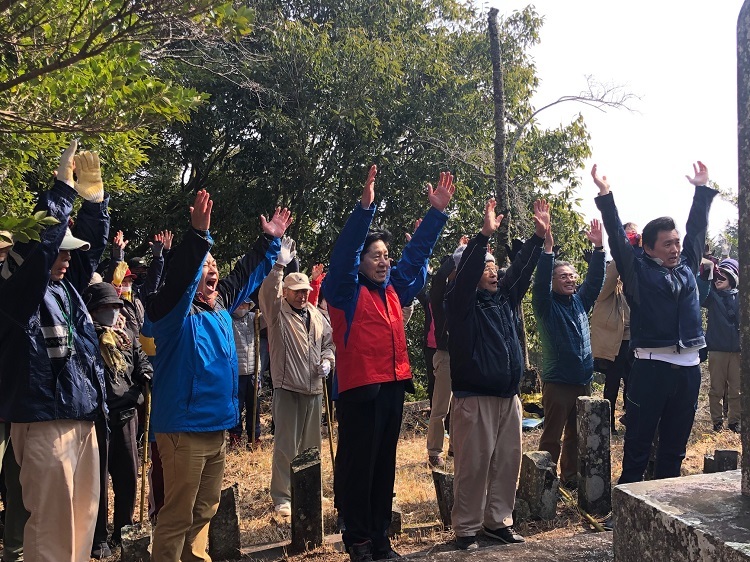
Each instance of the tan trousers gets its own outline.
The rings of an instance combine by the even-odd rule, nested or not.
[[[428,454],[432,456],[441,455],[443,451],[445,427],[444,422],[448,413],[452,396],[450,372],[450,358],[448,352],[437,349],[433,357],[433,363],[435,380],[427,438],[427,444]]]
[[[727,352],[709,351],[710,388],[709,395],[709,405],[711,418],[713,423],[721,423],[723,419],[723,411],[721,402],[724,396],[725,389],[728,385],[728,424],[740,423],[740,352]]]
[[[19,465],[23,502],[30,515],[24,530],[24,559],[28,562],[89,562],[99,503],[99,458],[94,421],[56,420],[44,422],[11,424],[11,439],[16,460]]]
[[[549,452],[554,462],[559,464],[561,478],[565,482],[576,482],[578,471],[577,463],[578,459],[578,448],[576,420],[577,416],[576,401],[579,396],[591,396],[591,385],[579,385],[560,383],[542,383],[542,403],[544,411],[544,428],[539,444],[539,450]],[[562,448],[560,440],[562,436]]]
[[[153,537],[153,548],[151,560],[155,562],[211,562],[207,550],[209,522],[218,509],[224,470],[226,448],[224,431],[188,433],[157,433],[156,438],[163,468],[165,495],[164,505],[159,513]]]
[[[273,391],[272,409],[274,424],[274,445],[270,494],[275,505],[291,501],[291,482],[290,463],[300,453],[309,448],[321,449],[321,431],[322,395],[308,395],[277,388]]]
[[[482,525],[491,529],[513,525],[512,515],[522,454],[521,432],[522,428],[522,406],[518,397],[506,398],[487,396],[475,396],[459,398],[454,395],[451,407],[451,426],[454,457],[454,504],[451,517],[454,531],[457,536],[471,536],[477,534]]]

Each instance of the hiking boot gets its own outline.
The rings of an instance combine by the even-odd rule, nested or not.
[[[736,433],[740,433],[740,425],[737,421],[737,423],[731,423],[728,425],[728,429],[733,432]]]
[[[717,422],[713,424],[713,431],[715,432],[719,432],[723,430],[723,422]]]
[[[445,461],[441,455],[428,455],[428,464],[430,468],[445,468]]]
[[[395,551],[389,546],[387,550],[381,551],[374,551],[372,555],[372,561],[382,560],[397,559],[402,557]]]
[[[107,542],[96,543],[92,548],[91,553],[91,558],[99,560],[113,556],[111,550]]]
[[[475,550],[479,548],[479,546],[476,539],[476,535],[472,535],[468,536],[455,536],[455,544],[458,549],[463,550]]]
[[[506,544],[521,543],[525,542],[525,540],[521,535],[517,534],[512,526],[495,529],[490,529],[483,527],[485,536],[494,538]]]
[[[372,543],[369,541],[357,544],[354,544],[347,549],[350,557],[351,562],[373,562],[372,547]]]
[[[283,502],[276,505],[275,506],[274,510],[277,515],[281,517],[287,518],[291,518],[291,504],[288,502]]]

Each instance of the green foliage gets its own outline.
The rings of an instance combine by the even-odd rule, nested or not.
[[[21,218],[17,218],[9,216],[0,216],[0,230],[11,232],[13,239],[8,238],[4,235],[0,234],[0,239],[7,242],[17,241],[25,244],[31,240],[40,241],[40,233],[43,228],[60,223],[57,219],[47,215],[46,211],[39,211],[29,217]]]

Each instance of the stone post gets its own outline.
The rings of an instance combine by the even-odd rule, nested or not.
[[[454,502],[453,487],[453,482],[454,478],[452,474],[447,473],[441,470],[433,469],[432,473],[441,520],[445,528],[451,527],[451,514]]]
[[[608,400],[598,399],[587,397],[578,397],[577,402],[578,467],[578,504],[581,509],[593,515],[608,515],[611,510],[611,470],[610,447],[610,404]]]
[[[750,0],[745,0],[739,14],[737,26],[737,59],[738,63],[737,82],[738,124],[738,196],[739,218],[739,248],[740,278],[739,287],[741,303],[740,311],[750,310]],[[742,470],[741,486],[743,495],[750,497],[750,429],[750,323],[746,317],[740,319],[741,363],[741,412]]]
[[[122,541],[120,559],[123,562],[149,562],[151,558],[150,556],[152,528],[150,523],[147,518],[144,523],[131,526],[126,526],[122,528],[121,535]]]
[[[519,504],[518,500],[523,500],[528,505],[529,515],[532,519],[552,520],[555,518],[559,491],[559,482],[556,464],[552,460],[550,453],[545,451],[532,451],[524,454],[522,458],[517,496],[517,509]]]
[[[712,473],[723,472],[738,469],[739,452],[735,450],[722,450],[716,449],[713,455],[704,455],[704,467],[703,471],[705,474]]]
[[[296,553],[319,547],[323,544],[322,484],[320,453],[317,448],[310,448],[296,456],[291,463],[291,500],[292,505],[291,528],[291,550]]]
[[[212,519],[209,528],[209,554],[213,560],[233,560],[240,557],[239,496],[238,482],[221,491],[219,506],[217,512]]]

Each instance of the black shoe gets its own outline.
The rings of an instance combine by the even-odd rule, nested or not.
[[[713,424],[713,431],[715,432],[719,432],[723,430],[723,422],[718,422]]]
[[[495,529],[490,529],[483,527],[485,536],[497,539],[506,544],[521,543],[525,542],[525,540],[521,535],[517,534],[512,526]]]
[[[347,549],[350,557],[351,562],[373,562],[372,543],[369,541],[357,544],[354,544]]]
[[[479,546],[476,539],[476,535],[469,536],[455,536],[455,544],[458,549],[463,550],[475,550],[479,548]]]
[[[91,558],[99,560],[113,556],[111,550],[107,542],[103,542],[97,544],[92,547],[91,554]]]
[[[736,433],[740,433],[740,428],[739,423],[732,423],[728,425],[728,429],[733,432]]]
[[[600,523],[604,530],[607,531],[612,531],[613,529],[613,517],[611,514],[609,517]]]
[[[383,560],[396,559],[401,558],[401,555],[396,552],[390,547],[385,551],[375,551],[372,556],[372,561]]]

